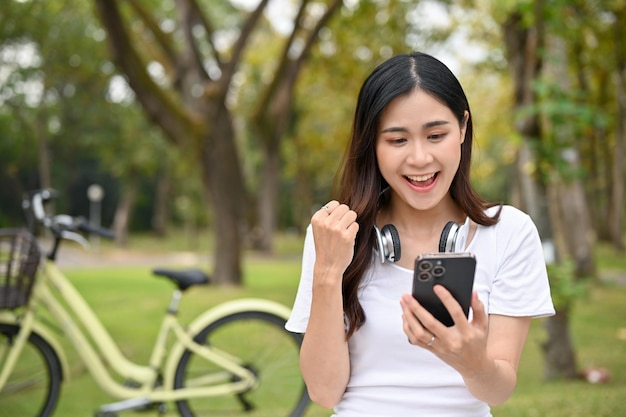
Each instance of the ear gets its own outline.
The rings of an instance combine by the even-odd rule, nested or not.
[[[460,136],[461,143],[463,143],[465,139],[465,134],[467,129],[467,125],[469,120],[469,112],[466,110],[464,113],[463,120],[462,118],[461,125],[461,138]]]

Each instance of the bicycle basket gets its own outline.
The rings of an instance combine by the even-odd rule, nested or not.
[[[41,257],[41,252],[34,236],[25,230],[17,229],[0,229],[0,309],[13,309],[22,306],[28,302]]]

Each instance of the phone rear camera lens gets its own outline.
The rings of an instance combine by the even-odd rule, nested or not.
[[[430,273],[426,272],[422,272],[418,275],[418,279],[423,282],[428,281],[431,277]]]
[[[420,269],[424,271],[430,270],[432,267],[432,263],[429,261],[424,261],[420,263]]]
[[[442,266],[437,266],[433,269],[432,273],[435,277],[439,277],[443,276],[445,272],[445,268]]]

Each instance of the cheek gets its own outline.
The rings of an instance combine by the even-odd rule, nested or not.
[[[388,178],[388,174],[394,171],[395,169],[396,160],[391,152],[381,149],[378,146],[376,149],[376,155],[378,167],[381,174],[387,181]]]
[[[452,141],[447,148],[448,155],[451,160],[460,161],[462,149],[462,145],[463,141],[462,140],[460,141]]]
[[[451,143],[450,145],[443,148],[441,148],[441,152],[439,154],[440,160],[443,164],[449,168],[455,168],[452,170],[456,173],[460,164],[461,156],[461,147],[459,143]]]

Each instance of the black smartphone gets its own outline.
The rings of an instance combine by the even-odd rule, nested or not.
[[[438,253],[434,254],[424,254],[417,257],[414,271],[412,296],[436,318],[448,327],[455,324],[446,308],[433,291],[434,285],[439,284],[443,285],[459,303],[468,318],[470,308],[476,264],[475,256],[471,253]]]

